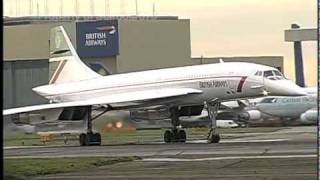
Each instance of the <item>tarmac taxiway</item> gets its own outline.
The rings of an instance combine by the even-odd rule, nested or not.
[[[203,141],[190,141],[186,143],[178,143],[166,144],[162,143],[136,144],[112,145],[83,147],[73,146],[49,147],[5,147],[4,152],[4,158],[54,158],[59,157],[116,156],[138,156],[142,159],[132,162],[120,163],[110,166],[105,166],[85,172],[76,172],[50,175],[38,177],[36,179],[147,179],[317,179],[317,127],[311,126],[309,127],[293,127],[270,133],[257,133],[248,137],[241,137],[230,140],[223,140],[218,144],[208,144]]]

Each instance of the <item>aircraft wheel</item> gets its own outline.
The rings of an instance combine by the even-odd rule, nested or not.
[[[100,133],[94,133],[90,132],[92,133],[87,133],[86,138],[86,145],[101,145],[101,137]]]
[[[85,140],[86,146],[92,145],[91,144],[93,136],[93,133],[87,133],[86,135],[86,139]]]
[[[86,146],[87,142],[86,144],[86,140],[87,138],[85,133],[81,133],[79,136],[79,140],[80,146]]]
[[[211,144],[212,143],[219,143],[220,139],[220,135],[218,134],[212,134],[209,140]]]
[[[174,138],[172,137],[174,136],[172,132],[173,131],[167,130],[166,130],[164,134],[164,142],[168,143],[172,142]]]
[[[94,133],[93,136],[93,140],[92,138],[93,142],[95,142],[95,145],[101,145],[101,137],[100,133]]]
[[[182,142],[186,142],[186,134],[185,130],[179,130],[178,137],[179,137],[179,141]]]

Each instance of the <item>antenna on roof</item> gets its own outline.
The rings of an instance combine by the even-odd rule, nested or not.
[[[153,16],[155,16],[155,3],[153,3]]]
[[[29,0],[29,16],[33,15],[32,14],[32,7],[33,5],[32,0]]]
[[[64,1],[60,0],[60,16],[64,15],[63,14],[63,2]]]
[[[110,2],[111,1],[107,0],[108,5],[107,8],[108,12],[107,10],[109,16],[110,14],[111,16],[111,9]]]
[[[135,0],[136,10],[136,16],[138,16],[138,0]]]
[[[37,16],[39,16],[39,3],[37,1]]]
[[[105,16],[108,16],[110,12],[109,4],[109,0],[105,0]]]
[[[126,15],[126,5],[127,5],[125,1],[126,0],[121,0],[120,3],[120,14],[122,15]]]
[[[8,5],[10,6],[9,12],[9,16],[13,16],[13,4],[12,3]]]
[[[92,0],[90,0],[90,10],[91,16],[94,16],[95,14],[94,5],[94,1]]]
[[[44,1],[45,5],[44,3],[45,9],[45,15],[48,15],[49,11],[48,6],[48,0],[46,0]]]
[[[15,2],[16,8],[15,6],[16,10],[16,15],[17,17],[19,13],[18,10],[19,12],[18,7],[18,0],[15,0]]]
[[[75,14],[77,17],[79,12],[78,11],[78,0],[75,0]]]

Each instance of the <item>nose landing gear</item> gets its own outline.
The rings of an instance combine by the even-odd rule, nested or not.
[[[211,127],[209,132],[207,138],[208,143],[219,143],[220,141],[220,136],[217,131],[216,128],[217,130],[216,122],[216,118],[220,104],[220,102],[218,102],[218,99],[216,99],[206,102],[205,103],[208,113],[209,117],[212,122],[211,123]]]

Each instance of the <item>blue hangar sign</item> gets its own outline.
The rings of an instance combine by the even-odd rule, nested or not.
[[[76,24],[77,44],[77,51],[80,57],[103,57],[114,56],[119,54],[119,45],[118,24],[118,20],[102,20],[104,21],[83,22],[79,22]]]

